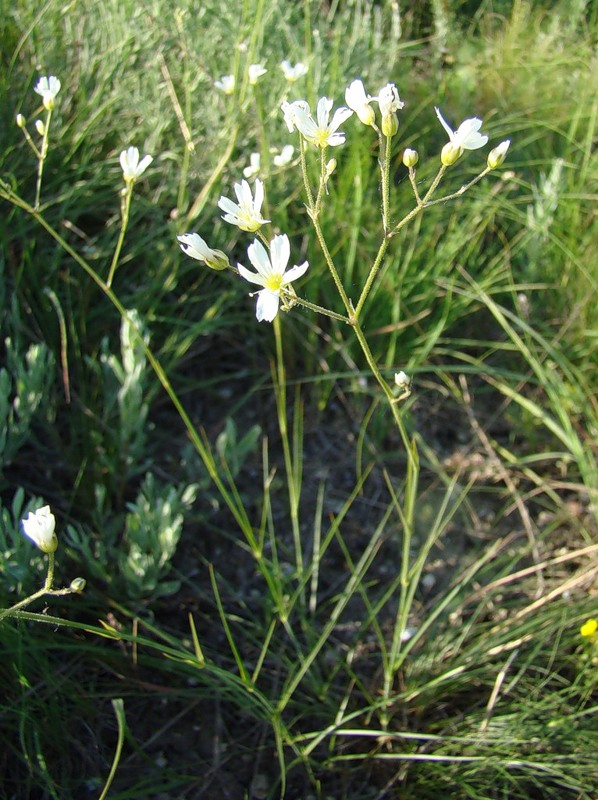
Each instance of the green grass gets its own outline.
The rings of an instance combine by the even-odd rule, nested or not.
[[[139,9],[132,3],[58,3],[51,0],[40,8],[21,1],[0,14],[0,179],[30,204],[35,196],[36,162],[13,116],[44,117],[33,89],[39,75],[58,75],[63,83],[53,115],[40,218],[2,199],[0,269],[0,327],[3,340],[0,607],[7,608],[42,586],[44,560],[20,531],[27,510],[50,504],[58,520],[57,586],[86,577],[83,595],[49,597],[2,623],[0,780],[8,798],[99,798],[117,759],[110,797],[427,798],[592,798],[597,784],[596,643],[579,636],[580,624],[596,615],[598,469],[596,156],[598,19],[593,4],[470,3],[312,2],[275,4],[257,0],[172,8],[161,0]],[[446,139],[432,108],[437,104],[451,124],[479,115],[493,145],[510,137],[508,161],[458,199],[432,206],[392,240],[359,321],[375,362],[388,382],[402,368],[413,377],[412,395],[401,403],[398,429],[350,325],[295,306],[279,325],[257,324],[248,285],[231,273],[214,272],[181,254],[175,235],[192,230],[242,264],[252,237],[223,222],[216,201],[231,193],[253,151],[267,164],[271,150],[292,142],[279,109],[282,99],[333,97],[338,106],[350,81],[358,76],[371,93],[393,80],[406,103],[392,147],[390,201],[394,224],[413,207],[413,192],[400,157],[405,146],[418,149],[417,182],[422,193],[438,171],[438,154]],[[354,117],[348,120],[319,223],[348,296],[356,303],[382,238],[377,137]],[[308,216],[299,166],[277,169],[265,168],[267,216],[291,241],[293,263],[311,263],[296,292],[308,301],[345,313]],[[130,219],[111,293],[103,288],[120,232],[121,150],[132,144],[155,159],[134,190]],[[447,172],[438,197],[453,192],[484,169],[486,150],[467,153]],[[309,62],[309,74],[289,89],[277,65],[284,58]],[[262,62],[269,70],[254,89],[246,83],[246,64]],[[213,81],[232,72],[238,79],[232,98],[216,91]],[[124,702],[125,744],[118,752],[117,698]],[[145,342],[145,350],[123,318],[133,308]],[[308,169],[314,183],[319,169],[312,147]]]

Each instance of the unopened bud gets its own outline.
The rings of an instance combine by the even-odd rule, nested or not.
[[[41,120],[37,119],[39,120],[35,120],[35,127],[39,135],[43,137],[45,135],[46,129],[44,124]]]
[[[397,115],[393,111],[393,113],[383,115],[381,124],[381,128],[383,135],[387,137],[391,137],[395,135],[398,131],[399,123]]]
[[[326,180],[332,175],[335,170],[337,166],[337,161],[335,158],[331,158],[326,165],[326,170],[325,174]]]
[[[69,587],[72,592],[80,594],[84,591],[86,584],[86,580],[80,577],[76,577],[78,578],[73,579]]]
[[[399,388],[404,389],[409,387],[411,383],[409,376],[403,371],[399,371],[398,373],[395,373],[394,379],[395,383]]]
[[[230,263],[228,258],[225,253],[219,250],[212,250],[211,257],[205,259],[205,264],[210,268],[214,270],[221,271],[230,267]]]
[[[448,142],[442,149],[441,154],[441,161],[444,166],[450,166],[454,164],[461,155],[463,151],[463,149],[452,142]]]
[[[412,168],[418,163],[419,157],[418,152],[412,149],[406,148],[403,154],[403,163],[407,168]]]
[[[394,377],[395,383],[400,391],[400,395],[392,402],[398,402],[407,399],[411,394],[411,378],[403,371],[399,371]]]
[[[372,126],[375,124],[375,113],[373,108],[368,103],[364,104],[356,110],[356,113],[361,122],[365,125]]]
[[[16,115],[16,123],[19,128],[24,128],[26,123],[25,117],[21,114],[20,113]]]
[[[504,161],[510,145],[510,140],[505,140],[489,152],[487,160],[487,164],[490,169],[495,169],[501,166]]]

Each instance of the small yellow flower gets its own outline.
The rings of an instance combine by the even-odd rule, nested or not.
[[[581,636],[585,638],[592,639],[594,638],[598,630],[598,620],[595,618],[590,618],[581,626],[580,631]]]

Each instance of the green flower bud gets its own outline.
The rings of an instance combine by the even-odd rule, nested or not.
[[[381,129],[384,136],[390,137],[394,136],[398,132],[399,124],[398,118],[395,112],[391,112],[393,113],[382,115]]]
[[[409,168],[413,168],[418,163],[419,157],[418,152],[412,149],[406,148],[403,154],[403,164]]]
[[[454,164],[462,154],[463,148],[456,145],[452,142],[449,142],[443,146],[441,153],[441,161],[444,166],[450,166]]]
[[[487,160],[487,164],[490,169],[495,169],[501,166],[504,161],[510,145],[510,140],[505,140],[492,150],[489,152]]]

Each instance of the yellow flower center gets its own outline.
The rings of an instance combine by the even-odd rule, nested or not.
[[[282,286],[282,274],[272,274],[267,278],[266,283],[266,288],[271,291],[278,294]]]
[[[323,148],[328,145],[328,140],[330,136],[330,131],[328,127],[324,128],[319,128],[313,138],[313,143],[318,147]]]

